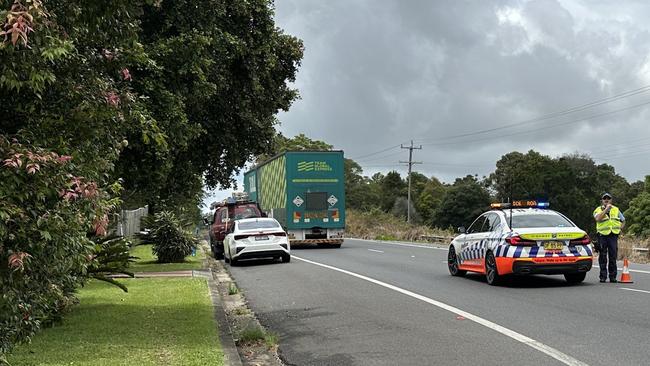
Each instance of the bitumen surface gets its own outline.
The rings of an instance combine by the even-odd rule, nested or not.
[[[287,365],[446,365],[469,364],[492,365],[514,364],[521,365],[609,365],[614,364],[647,365],[649,352],[646,346],[650,332],[650,265],[631,265],[634,284],[598,283],[598,268],[593,268],[583,284],[568,285],[562,276],[538,276],[516,277],[497,287],[489,286],[481,275],[469,275],[463,278],[449,276],[446,264],[446,248],[347,239],[340,249],[319,248],[293,249],[291,264],[256,259],[231,268],[230,272],[263,325],[279,335],[279,354]]]

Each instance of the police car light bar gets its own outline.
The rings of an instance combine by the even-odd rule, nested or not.
[[[509,203],[492,203],[491,206],[492,209],[501,209],[510,208],[511,206],[511,204]]]
[[[518,200],[511,203],[492,203],[491,206],[492,209],[497,209],[518,208],[546,208],[550,207],[549,202],[544,202],[533,200]]]

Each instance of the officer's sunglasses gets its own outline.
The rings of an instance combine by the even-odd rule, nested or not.
[[[603,197],[602,200],[611,200],[611,198],[609,197]]]

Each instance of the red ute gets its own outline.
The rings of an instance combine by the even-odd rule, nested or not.
[[[209,239],[212,252],[216,259],[224,259],[224,253],[223,242],[227,233],[232,227],[235,220],[259,217],[267,217],[261,211],[257,203],[248,200],[240,201],[229,198],[215,205],[216,209],[211,223],[209,223]]]

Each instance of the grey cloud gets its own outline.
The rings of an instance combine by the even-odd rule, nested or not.
[[[276,21],[280,27],[304,40],[306,53],[296,84],[302,95],[289,112],[280,114],[280,130],[286,135],[305,133],[313,138],[324,140],[344,150],[349,157],[360,156],[411,140],[424,144],[424,149],[416,152],[417,158],[425,162],[418,170],[448,181],[469,173],[488,174],[501,155],[513,150],[525,151],[531,148],[553,155],[577,151],[592,152],[594,141],[621,140],[650,136],[650,130],[645,125],[647,113],[642,109],[511,137],[505,141],[496,133],[445,141],[447,145],[433,145],[434,141],[446,136],[506,125],[585,103],[650,84],[650,35],[643,15],[650,15],[650,6],[642,2],[616,3],[547,0],[519,1],[332,1],[276,0]],[[528,131],[548,125],[582,118],[650,100],[650,92],[566,117],[513,128],[509,132]],[[650,172],[650,159],[631,156],[608,161],[630,180],[640,179]],[[406,158],[406,150],[401,156],[397,149],[360,160],[367,174],[390,169],[376,165],[395,163]],[[498,17],[508,10],[512,12],[512,19],[504,21]],[[627,5],[633,14],[624,16]]]

